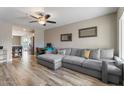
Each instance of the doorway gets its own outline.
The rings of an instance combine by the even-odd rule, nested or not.
[[[22,36],[21,39],[21,44],[23,48],[24,53],[25,52],[27,52],[31,55],[34,55],[34,33],[33,31],[31,37],[30,35],[28,36]]]
[[[12,48],[12,54],[14,55],[13,58],[23,58],[21,57],[25,56],[25,54],[29,56],[30,55],[34,55],[34,31],[33,30],[20,27],[14,26],[12,32],[12,38],[13,36],[12,41],[13,41]]]

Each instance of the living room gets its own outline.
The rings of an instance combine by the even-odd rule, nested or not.
[[[123,70],[124,72],[123,64],[123,60],[124,56],[123,52],[123,33],[122,31],[123,25],[119,23],[123,23],[123,14],[124,8],[120,7],[41,7],[37,8],[35,7],[29,8],[23,7],[21,8],[15,7],[13,8],[0,8],[0,25],[1,29],[0,34],[0,41],[1,51],[6,51],[6,61],[0,63],[1,74],[0,81],[0,85],[5,86],[20,85],[20,86],[24,85],[29,86],[29,85],[36,86],[34,85],[53,86],[58,86],[60,85],[65,86],[69,85],[80,86],[78,85],[87,86],[114,86],[118,85],[122,86],[124,83]],[[13,36],[20,36],[25,33],[31,32],[29,31],[33,31],[31,37],[34,37],[33,50],[33,54],[26,55],[22,52],[22,57],[13,58],[12,56]],[[17,37],[14,41],[20,46],[21,43],[17,43]],[[29,34],[26,34],[25,37],[30,36]],[[23,45],[23,49],[26,50],[26,49]],[[13,35],[13,30],[15,32]],[[21,33],[20,35],[17,33]]]

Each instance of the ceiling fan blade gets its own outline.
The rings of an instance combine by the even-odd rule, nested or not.
[[[54,21],[48,21],[50,20],[46,21],[49,23],[53,23],[56,24],[56,22]]]
[[[38,18],[32,15],[29,15],[33,18],[38,19]]]
[[[47,19],[51,16],[48,14],[46,14],[45,17]]]
[[[38,21],[31,21],[28,23],[33,23]]]

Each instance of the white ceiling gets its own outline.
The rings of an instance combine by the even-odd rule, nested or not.
[[[49,19],[50,20],[55,21],[58,23],[56,24],[50,24],[48,23],[46,27],[43,26],[37,23],[30,23],[28,22],[35,19],[33,19],[27,16],[27,14],[33,14],[34,16],[35,12],[42,11],[43,11],[43,8],[38,8],[40,7],[36,8],[30,7],[31,8],[26,7],[20,8],[12,7],[14,8],[0,8],[0,19],[8,21],[12,23],[18,24],[23,26],[27,26],[33,28],[44,29],[48,29],[60,26],[67,24],[73,23],[76,22],[85,20],[100,16],[104,15],[114,12],[118,11],[117,10],[117,8],[113,7],[108,7],[110,8],[106,7],[48,7],[44,8],[45,12],[52,15],[51,16]]]
[[[12,35],[15,36],[32,36],[33,33],[31,29],[26,28],[19,26],[15,26],[15,24],[12,28]]]

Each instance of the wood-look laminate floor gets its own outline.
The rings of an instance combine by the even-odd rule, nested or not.
[[[78,86],[104,86],[109,85],[111,84],[106,84],[99,80],[90,76],[70,70],[65,68],[61,68],[55,71],[49,69],[41,65],[37,64],[35,57],[36,56],[29,56],[26,54],[25,54],[22,59],[17,58],[13,59],[12,63],[8,63],[0,64],[0,85],[3,86],[11,86],[15,85],[20,86],[24,85],[25,86],[58,86],[73,86],[71,85]]]

